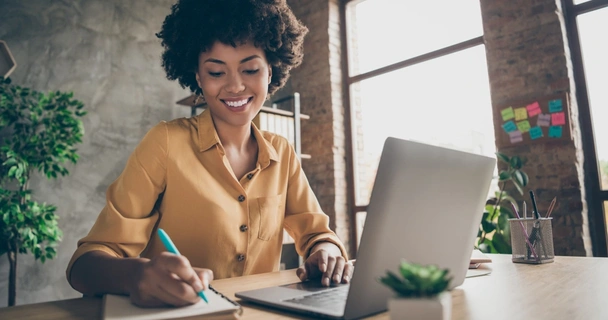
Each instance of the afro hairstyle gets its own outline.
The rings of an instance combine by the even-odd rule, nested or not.
[[[308,30],[294,15],[285,0],[180,0],[171,7],[171,13],[165,18],[160,32],[156,34],[164,48],[162,56],[162,65],[169,80],[178,80],[179,84],[197,94],[201,94],[201,90],[196,82],[195,73],[198,68],[198,60],[201,53],[207,51],[218,41],[227,45],[236,46],[250,41],[257,47],[263,50],[272,69],[272,77],[268,87],[268,94],[272,94],[282,87],[288,79],[290,70],[302,63],[303,53],[303,40]]]

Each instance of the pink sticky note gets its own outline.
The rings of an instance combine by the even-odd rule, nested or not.
[[[564,112],[559,112],[557,113],[553,113],[551,114],[552,120],[552,122],[551,120],[553,126],[558,125],[565,125],[565,116]]]
[[[538,102],[534,102],[534,103],[527,105],[526,108],[528,112],[529,117],[532,117],[537,115],[541,113],[541,111],[540,106]]]

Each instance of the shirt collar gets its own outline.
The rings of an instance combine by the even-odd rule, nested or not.
[[[199,149],[200,153],[206,151],[216,145],[221,143],[213,122],[210,112],[205,109],[198,117],[198,129]],[[269,140],[268,141],[259,129],[252,122],[251,127],[255,138],[258,143],[258,161],[263,169],[268,166],[271,160],[279,163],[279,158],[276,150]]]

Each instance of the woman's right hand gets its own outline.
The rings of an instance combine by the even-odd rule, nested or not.
[[[200,298],[197,293],[202,290],[207,290],[211,281],[213,280],[213,272],[209,269],[197,268],[193,268],[186,257],[173,254],[167,252],[163,252],[158,256],[141,265],[129,287],[130,299],[132,303],[141,307],[178,306],[184,306],[198,302]]]

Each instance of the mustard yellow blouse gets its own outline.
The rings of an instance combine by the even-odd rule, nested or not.
[[[212,269],[216,279],[274,271],[278,270],[282,246],[283,228],[294,238],[298,253],[304,257],[316,242],[327,241],[336,244],[347,259],[343,244],[329,228],[329,218],[323,212],[309,185],[296,154],[285,138],[266,132],[261,132],[252,123],[252,131],[258,144],[257,167],[239,180],[235,179],[209,112],[204,111],[200,116],[159,123],[148,132],[130,157],[123,172],[109,187],[106,194],[107,202],[87,236],[80,240],[67,268],[68,282],[73,263],[87,251],[100,250],[117,257],[144,257],[151,258],[165,250],[156,233],[156,227],[163,228],[170,236],[182,255],[186,256],[193,266]]]

